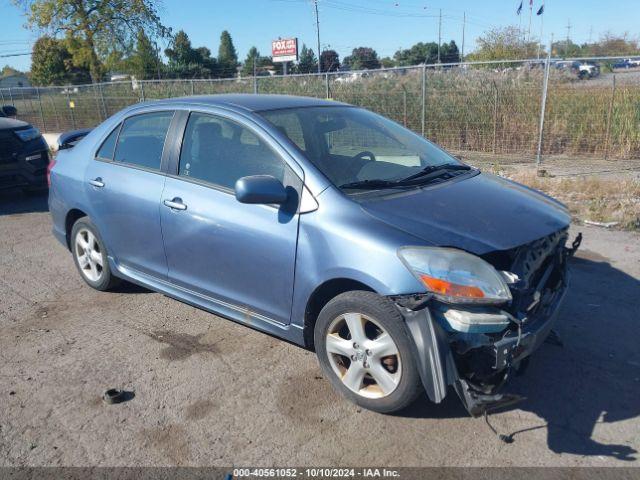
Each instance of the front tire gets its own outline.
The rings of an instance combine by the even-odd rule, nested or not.
[[[322,369],[333,385],[341,394],[353,402],[367,409],[382,413],[390,413],[403,409],[413,402],[422,391],[422,387],[416,363],[400,313],[391,301],[372,292],[353,291],[341,294],[330,301],[321,311],[315,326],[314,336],[316,352]]]
[[[71,248],[74,262],[81,276],[86,283],[93,288],[100,291],[105,291],[116,285],[119,281],[112,273],[109,266],[107,255],[107,251],[97,229],[88,217],[82,217],[76,221],[72,228],[71,235]]]

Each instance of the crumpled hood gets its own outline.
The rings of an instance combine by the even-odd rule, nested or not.
[[[569,225],[571,217],[563,204],[539,192],[517,183],[492,175],[482,173],[469,178],[461,178],[430,187],[411,190],[362,203],[362,207],[366,212],[384,222],[435,245],[458,248],[480,255],[491,251],[511,249],[543,237]]]

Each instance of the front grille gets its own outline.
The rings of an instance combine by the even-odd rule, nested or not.
[[[13,155],[19,152],[23,147],[22,143],[11,130],[7,130],[3,131],[0,131],[0,165],[17,161],[17,156]]]

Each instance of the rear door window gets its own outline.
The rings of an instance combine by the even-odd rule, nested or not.
[[[137,115],[124,120],[117,142],[114,161],[149,169],[159,170],[160,168],[165,139],[174,113],[173,111],[164,111]]]

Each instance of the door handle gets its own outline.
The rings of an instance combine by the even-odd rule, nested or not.
[[[89,184],[90,184],[95,187],[102,188],[106,185],[105,184],[102,180],[101,177],[97,177],[97,178],[90,180],[89,179]]]
[[[181,199],[176,197],[171,200],[166,199],[163,201],[164,205],[172,209],[177,210],[185,210],[187,209],[187,205],[183,204]]]

